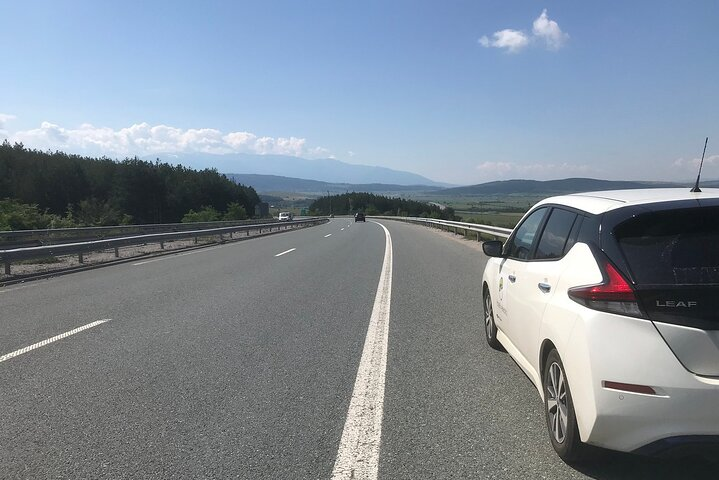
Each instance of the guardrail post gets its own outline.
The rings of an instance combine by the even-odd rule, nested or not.
[[[114,250],[114,254],[115,258],[119,258],[119,247],[115,247]]]
[[[80,252],[78,254],[78,260],[80,264],[84,263],[84,259],[83,254],[84,253]]]
[[[4,263],[4,267],[5,275],[10,275],[11,273],[11,265],[9,261],[5,261]]]
[[[250,229],[247,229],[246,232],[246,236],[249,236],[250,234]]]
[[[160,241],[160,248],[164,250],[164,241]]]
[[[198,237],[196,236],[193,237],[194,243],[195,244],[199,243],[198,242]]]
[[[233,233],[234,232],[230,231],[230,239],[234,238],[233,237]]]

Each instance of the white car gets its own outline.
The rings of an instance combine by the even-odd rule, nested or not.
[[[590,445],[626,452],[660,454],[719,445],[719,188],[691,194],[688,188],[592,192],[549,198],[538,203],[523,218],[504,244],[498,241],[484,242],[483,249],[489,257],[483,276],[483,297],[486,340],[495,349],[504,347],[537,388],[543,400],[551,444],[561,458],[568,462],[586,459]]]
[[[280,212],[279,215],[278,220],[281,221],[291,221],[293,217],[292,213],[290,212]]]

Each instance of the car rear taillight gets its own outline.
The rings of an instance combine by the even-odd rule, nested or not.
[[[568,290],[568,294],[571,299],[591,309],[628,316],[643,318],[644,316],[639,307],[633,288],[609,261],[602,261],[601,265],[605,279],[602,283],[595,285],[575,287]]]

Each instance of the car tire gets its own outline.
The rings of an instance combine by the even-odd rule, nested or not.
[[[497,338],[497,329],[493,313],[493,307],[491,297],[487,289],[485,289],[483,301],[484,308],[483,309],[484,316],[485,334],[487,344],[492,348],[496,350],[503,351],[504,349]]]
[[[551,443],[558,456],[567,463],[580,463],[589,459],[590,455],[590,447],[582,442],[580,436],[570,389],[562,361],[556,349],[552,349],[548,355],[543,368],[543,385],[545,412],[546,421]]]

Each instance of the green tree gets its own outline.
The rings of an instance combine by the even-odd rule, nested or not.
[[[245,212],[253,212],[260,199],[253,187],[236,184],[215,170],[196,171],[185,167],[131,158],[118,162],[107,158],[90,158],[58,152],[44,152],[25,148],[23,144],[4,141],[0,146],[0,198],[14,199],[23,204],[37,206],[37,212],[52,215],[56,223],[66,222],[74,215],[85,225],[100,225],[110,223],[172,223],[180,221],[190,210],[197,212],[204,206],[210,206],[218,212],[228,211],[233,203],[243,207]],[[73,206],[71,217],[65,215],[68,204]],[[240,208],[232,207],[233,216],[241,215]]]
[[[76,209],[74,217],[80,226],[105,226],[116,225],[126,223],[126,219],[127,215],[123,215],[119,210],[106,201],[102,201],[96,198],[92,197],[85,200],[81,200]]]

